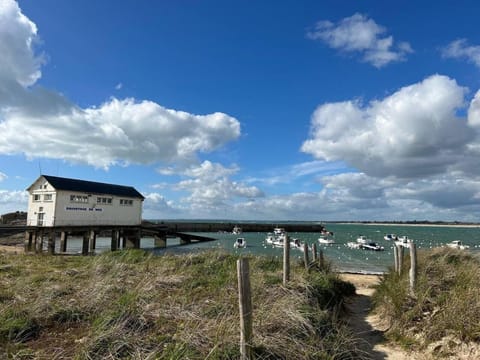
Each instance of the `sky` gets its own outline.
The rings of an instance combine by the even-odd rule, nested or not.
[[[27,188],[42,174],[132,186],[144,195],[143,214],[144,219],[191,219],[355,221],[480,221],[480,33],[478,29],[479,1],[408,1],[394,2],[366,0],[322,1],[240,1],[200,0],[160,1],[106,0],[102,1],[0,0],[0,213],[28,209]]]

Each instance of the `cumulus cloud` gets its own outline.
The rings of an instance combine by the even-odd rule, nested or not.
[[[324,42],[330,47],[344,52],[355,53],[361,53],[363,61],[369,63],[378,68],[393,62],[405,60],[407,54],[413,52],[409,43],[405,42],[399,42],[395,44],[392,36],[385,36],[386,29],[378,24],[373,20],[362,14],[357,13],[352,16],[345,18],[336,23],[327,20],[317,22],[314,29],[307,33],[307,37],[313,40],[319,40]]]
[[[433,75],[418,83],[403,88],[382,100],[373,101],[366,105],[356,101],[350,101],[323,104],[317,108],[312,117],[310,138],[304,142],[301,149],[317,158],[331,161],[340,160],[369,175],[380,177],[393,175],[399,177],[416,177],[444,173],[447,169],[465,161],[467,145],[475,141],[475,132],[466,120],[457,116],[457,112],[464,109],[466,89],[458,85],[456,81],[445,76]],[[472,105],[471,111],[472,123],[477,118],[477,105]]]
[[[152,101],[138,101],[134,99],[119,99],[113,98],[98,107],[80,108],[58,93],[43,88],[34,84],[41,76],[40,67],[44,58],[35,55],[33,45],[37,40],[37,29],[34,23],[24,16],[16,3],[11,0],[3,0],[0,7],[0,98],[0,154],[25,154],[28,158],[41,157],[60,159],[75,163],[82,163],[105,168],[118,164],[145,164],[159,162],[194,161],[199,153],[211,152],[238,138],[240,134],[240,124],[238,120],[226,114],[220,112],[204,115],[198,115],[166,108]]]
[[[0,173],[0,182],[8,178],[9,177],[5,174],[1,172]]]
[[[452,58],[465,59],[480,68],[480,45],[469,45],[467,39],[457,39],[446,46],[442,49],[442,53],[443,57],[448,58]]]
[[[0,190],[0,214],[16,211],[20,211],[20,210],[24,211],[27,209],[28,201],[28,194],[26,191],[22,191],[18,190],[19,191]]]

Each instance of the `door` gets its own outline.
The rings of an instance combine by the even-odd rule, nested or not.
[[[43,226],[44,218],[44,213],[40,213],[40,211],[37,215],[37,226]]]

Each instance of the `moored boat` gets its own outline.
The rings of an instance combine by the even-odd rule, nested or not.
[[[321,235],[318,239],[318,241],[320,244],[327,245],[335,244],[335,240],[332,238],[330,238],[325,235]]]
[[[245,238],[241,237],[235,240],[234,247],[237,248],[245,248],[247,246]]]
[[[445,245],[451,248],[463,250],[469,249],[469,246],[464,244],[463,244],[461,240],[455,240]]]
[[[401,246],[406,247],[404,248],[409,248],[411,243],[413,242],[413,240],[409,238],[407,237],[409,236],[402,236],[397,239],[399,240],[395,240],[395,244]]]
[[[242,233],[242,228],[238,226],[234,226],[233,231],[232,229],[232,234],[236,234],[237,235]]]
[[[394,241],[398,239],[397,235],[395,234],[385,234],[384,239],[385,240],[390,241]]]

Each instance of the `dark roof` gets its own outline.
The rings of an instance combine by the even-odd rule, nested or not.
[[[74,179],[46,175],[42,175],[56,190],[68,190],[89,193],[104,194],[120,196],[140,198],[144,199],[144,196],[131,186],[126,186],[96,182]]]

